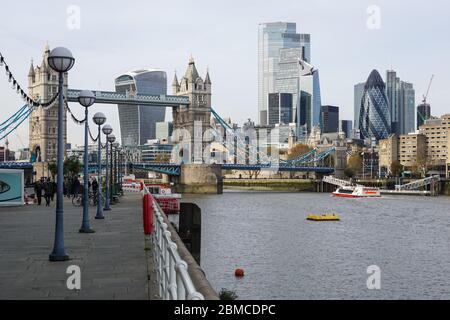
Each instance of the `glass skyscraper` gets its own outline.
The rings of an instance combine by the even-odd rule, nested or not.
[[[377,70],[373,70],[369,76],[367,81],[365,84],[363,95],[361,101],[359,119],[359,131],[360,129],[362,139],[372,138],[378,141],[378,140],[387,138],[391,132],[391,120],[388,100],[386,94],[386,86]]]
[[[364,92],[365,82],[361,82],[363,83],[359,83],[354,86],[354,124],[353,126],[355,130],[359,130],[359,114],[361,106],[361,100]]]
[[[339,107],[335,106],[325,105],[321,107],[321,123],[322,133],[333,133],[338,132],[339,128]]]
[[[268,110],[268,125],[284,124],[288,124],[292,122],[292,94],[288,93],[269,93]]]
[[[394,70],[388,70],[386,73],[386,92],[389,103],[391,119],[391,127],[392,133],[403,134],[407,134],[415,131],[415,91],[412,84],[407,82],[401,81]]]
[[[133,105],[128,105],[120,104],[118,106],[122,145],[127,146],[133,146],[144,145],[150,139],[155,139],[156,123],[165,121],[165,107],[160,107]],[[115,84],[116,92],[125,93],[129,95],[140,94],[154,94],[159,95],[167,93],[167,77],[164,71],[145,69],[129,72],[124,74],[115,79]]]
[[[345,133],[345,137],[347,138],[351,138],[352,136],[352,123],[354,123],[350,120],[340,120],[339,124],[339,131]]]
[[[285,22],[274,22],[272,23],[263,23],[259,25],[258,38],[258,110],[259,124],[263,125],[267,125],[268,121],[268,94],[280,92],[276,87],[276,77],[278,72],[280,57],[280,49],[305,47],[305,59],[310,59],[310,54],[309,35],[296,34],[296,24]]]
[[[305,134],[310,132],[312,127],[320,123],[320,115],[321,99],[320,94],[319,71],[315,70],[313,75],[302,75],[302,68],[299,61],[308,56],[306,47],[299,47],[301,48],[280,49],[280,54],[278,66],[278,71],[276,75],[275,90],[280,93],[290,93],[292,96],[292,117],[291,122],[296,124],[296,135],[300,138]]]
[[[429,103],[423,102],[417,108],[417,129],[425,123],[425,121],[431,118],[431,108]]]

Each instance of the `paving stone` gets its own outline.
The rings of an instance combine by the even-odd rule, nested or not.
[[[15,208],[0,208],[0,299],[62,299],[149,299],[155,296],[155,292],[149,292],[149,287],[147,270],[153,270],[153,260],[148,258],[152,252],[144,250],[145,240],[142,230],[141,196],[137,194],[124,195],[119,204],[114,205],[111,212],[105,212],[106,220],[94,220],[96,208],[90,207],[91,227],[97,232],[90,234],[80,234],[78,230],[81,224],[82,208],[73,206],[69,200],[65,199],[64,212],[65,249],[71,260],[63,262],[49,262],[48,256],[52,249],[54,237],[55,207],[49,207],[32,205]],[[67,290],[66,282],[69,275],[66,271],[69,265],[78,265],[81,270],[81,290]]]

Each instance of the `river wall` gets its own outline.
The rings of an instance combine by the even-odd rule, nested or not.
[[[310,191],[316,191],[315,184],[312,180],[306,179],[223,179],[224,189],[233,189],[269,191]]]
[[[320,180],[304,179],[224,179],[223,181],[224,189],[244,190],[265,191],[296,191],[319,192],[333,192],[336,188],[336,186],[321,182]],[[376,187],[383,189],[391,190],[395,190],[396,181],[392,179],[385,179],[381,180],[359,180],[357,183],[365,186]],[[442,180],[440,187],[440,194],[450,196],[450,180]],[[405,179],[401,182],[404,184],[413,181]]]

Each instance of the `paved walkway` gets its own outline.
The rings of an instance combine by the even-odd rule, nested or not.
[[[142,228],[142,203],[140,194],[127,194],[120,199],[120,203],[113,206],[111,211],[105,211],[105,220],[95,220],[96,207],[90,207],[91,226],[96,232],[92,234],[82,234],[78,233],[82,217],[82,207],[74,207],[68,199],[64,203],[65,249],[71,260],[64,262],[49,262],[48,258],[53,246],[55,218],[55,203],[50,207],[32,205],[20,207],[0,207],[0,299],[144,299],[155,298],[154,282],[152,262],[151,250],[145,250],[145,245],[149,246],[150,241],[145,239]],[[66,285],[67,279],[70,275],[65,272],[69,265],[78,265],[81,270],[81,290],[69,290]]]

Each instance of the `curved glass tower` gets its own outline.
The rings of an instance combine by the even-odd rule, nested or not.
[[[362,139],[373,138],[378,140],[387,138],[391,132],[391,120],[388,100],[386,94],[386,89],[385,84],[377,70],[373,70],[369,76],[365,84],[361,102],[359,118],[359,127]]]
[[[156,123],[165,121],[165,107],[161,107],[134,105],[124,105],[122,104],[118,106],[122,145],[127,146],[136,146],[145,144],[150,139],[155,139],[156,131]],[[115,84],[116,92],[125,93],[130,95],[137,94],[155,94],[159,95],[167,93],[167,77],[164,71],[145,69],[129,72],[124,74],[115,79]]]

